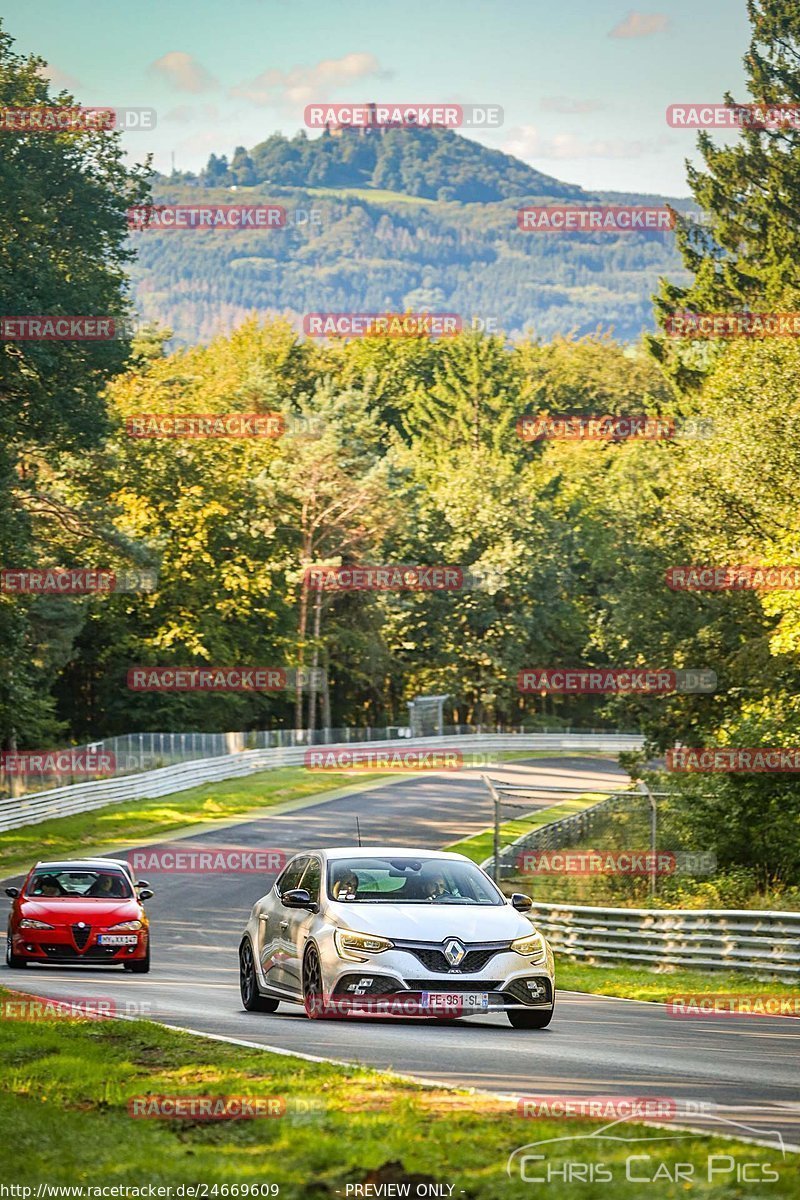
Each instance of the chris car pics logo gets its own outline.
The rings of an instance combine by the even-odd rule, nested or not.
[[[742,1184],[753,1185],[773,1183],[779,1180],[781,1162],[785,1157],[784,1141],[779,1131],[755,1128],[708,1111],[702,1118],[708,1136],[759,1139],[760,1144],[749,1147],[747,1155],[718,1150],[692,1155],[680,1152],[679,1142],[704,1136],[696,1132],[666,1133],[659,1129],[625,1131],[625,1123],[638,1120],[635,1113],[628,1114],[589,1133],[533,1141],[514,1150],[507,1160],[506,1169],[509,1178],[531,1185],[605,1183],[615,1184],[623,1195],[639,1198],[641,1185],[655,1183],[676,1185],[682,1194],[703,1183],[734,1189],[737,1195]]]

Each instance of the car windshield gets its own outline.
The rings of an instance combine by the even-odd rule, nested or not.
[[[328,898],[342,902],[365,903],[479,905],[503,905],[504,897],[473,863],[446,859],[382,858],[367,858],[338,859],[329,861],[327,875]]]
[[[111,899],[125,899],[134,898],[130,882],[122,872],[54,867],[41,869],[34,872],[26,889],[26,896],[33,898],[51,899],[68,898]]]

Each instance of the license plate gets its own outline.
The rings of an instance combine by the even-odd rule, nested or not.
[[[423,992],[421,1004],[423,1008],[440,1009],[451,1009],[465,1008],[486,1010],[489,1006],[489,994],[483,993],[462,992],[457,993],[437,992]]]
[[[136,934],[126,935],[118,935],[102,934],[98,936],[98,943],[104,946],[116,946],[135,945],[139,942]]]

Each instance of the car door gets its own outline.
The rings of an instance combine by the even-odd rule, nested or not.
[[[258,952],[262,970],[267,982],[277,987],[286,987],[284,963],[290,950],[287,938],[289,930],[287,914],[291,911],[283,906],[280,898],[283,892],[298,886],[303,873],[308,863],[308,856],[302,855],[290,861],[260,906],[259,915],[259,943]]]
[[[305,945],[315,914],[306,909],[294,909],[284,908],[283,924],[287,926],[285,934],[287,947],[286,956],[283,963],[285,986],[294,992],[302,994],[302,963]],[[311,900],[318,905],[320,901],[321,873],[321,860],[317,855],[310,855],[300,880],[296,886],[309,892]]]

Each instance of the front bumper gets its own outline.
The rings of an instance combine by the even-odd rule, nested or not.
[[[430,994],[453,996],[452,1011],[454,1015],[476,1015],[515,1009],[548,1009],[553,1005],[555,984],[551,953],[543,963],[523,957],[503,946],[470,946],[465,966],[478,969],[430,969],[431,964],[442,965],[434,955],[442,950],[440,946],[419,944],[413,947],[403,946],[366,957],[364,963],[342,960],[334,950],[323,965],[327,997],[331,1003],[355,1011],[395,1011],[407,1015],[446,1015],[447,1006],[431,1008]],[[470,1001],[473,996],[487,997],[486,1005],[473,1005]]]
[[[122,935],[136,939],[134,943],[122,945],[104,945],[99,939],[110,934],[108,930],[90,928],[88,934],[68,926],[49,929],[19,929],[12,936],[12,947],[13,953],[32,962],[71,964],[89,963],[95,965],[102,963],[115,963],[140,960],[146,958],[148,939],[147,929]]]

